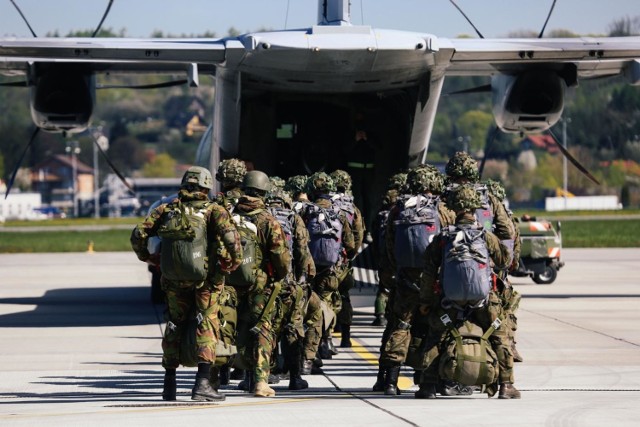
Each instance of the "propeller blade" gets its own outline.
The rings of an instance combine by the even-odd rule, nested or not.
[[[547,25],[555,6],[557,0],[553,0],[551,7],[544,24],[538,36],[538,38],[542,38]]]
[[[0,83],[0,87],[28,87],[27,83],[24,81],[16,81],[14,82],[4,82]]]
[[[17,164],[13,172],[9,181],[5,195],[5,199],[7,198],[13,185],[19,169],[29,149],[33,143],[41,128],[37,127],[32,134],[30,140],[19,159]]]
[[[187,81],[189,80],[184,79],[180,80],[177,80],[160,83],[155,84],[141,85],[97,85],[95,89],[138,89],[142,90],[151,89],[164,88],[183,85],[189,82]]]
[[[38,38],[36,34],[30,25],[28,21],[23,13],[19,7],[15,2],[14,0],[10,0],[26,24],[34,38]]]
[[[119,170],[115,166],[110,159],[106,153],[102,148],[98,142],[96,138],[93,138],[94,143],[108,164],[111,169],[132,194],[136,194],[134,190]]]
[[[478,171],[481,180],[484,168],[484,167],[490,151],[493,146],[493,143],[497,135],[500,130],[498,126],[495,126],[489,138],[487,139],[484,150],[484,155],[479,166]]]
[[[92,38],[96,36],[100,30],[106,18],[110,11],[110,9],[113,3],[113,0],[110,0],[104,13],[101,20],[91,36]]]
[[[449,96],[462,94],[477,93],[484,93],[491,92],[492,88],[491,84],[486,84],[488,85],[484,85],[466,89],[464,89],[443,94],[443,96]]]
[[[560,150],[565,157],[579,170],[589,179],[597,185],[601,185],[601,183],[576,159],[575,159],[559,140],[553,132],[549,129],[548,131],[551,136],[553,140]]]
[[[472,26],[479,38],[484,39],[484,37],[472,22],[468,17],[456,3],[454,0],[450,0],[450,1],[463,16],[471,26]]]

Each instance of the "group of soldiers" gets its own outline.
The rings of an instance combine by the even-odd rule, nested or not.
[[[351,180],[347,171],[294,176],[284,180],[256,170],[248,171],[242,160],[230,159],[220,162],[215,177],[223,191],[213,195],[213,178],[207,169],[193,166],[184,174],[178,196],[156,206],[131,234],[132,247],[141,261],[160,264],[167,305],[162,364],[165,370],[163,400],[176,400],[176,368],[181,365],[198,367],[191,399],[213,401],[225,399],[218,387],[229,384],[229,379],[243,379],[237,387],[262,398],[276,395],[269,384],[278,381],[273,372],[288,373],[290,390],[300,390],[309,387],[302,375],[321,372],[322,361],[338,353],[331,337],[335,329],[341,332],[340,347],[351,347],[350,331],[353,313],[348,291],[354,286],[352,262],[362,245],[366,231],[363,216],[350,194]],[[517,297],[505,276],[509,267],[517,262],[518,240],[513,222],[497,194],[504,199],[504,190],[496,181],[480,185],[476,161],[461,151],[448,162],[445,176],[432,166],[423,164],[393,176],[371,232],[379,277],[375,325],[386,326],[382,338],[378,377],[373,389],[389,396],[399,394],[398,375],[403,363],[415,367],[416,398],[434,398],[438,392],[445,395],[470,394],[475,388],[444,377],[438,368],[439,352],[450,326],[441,322],[447,315],[452,324],[469,321],[482,328],[496,356],[497,381],[482,388],[491,396],[499,391],[499,398],[520,398],[520,393],[513,385]],[[467,307],[452,303],[442,290],[443,244],[442,230],[480,223],[487,253],[486,265],[493,270],[493,287],[485,298]],[[435,213],[425,235],[410,231],[411,239],[399,249],[395,237],[408,231],[405,205],[413,208],[427,198]],[[162,239],[160,253],[150,253],[147,241],[155,235]]]
[[[319,172],[308,177],[294,176],[285,181],[256,170],[247,171],[245,163],[237,159],[220,161],[216,176],[223,191],[212,196],[213,178],[207,169],[193,166],[184,174],[178,195],[155,207],[131,234],[131,245],[140,260],[160,264],[167,306],[166,318],[167,324],[162,343],[165,373],[163,399],[176,400],[176,368],[180,365],[199,366],[191,399],[213,401],[225,399],[218,387],[229,383],[229,379],[245,375],[238,387],[260,397],[272,397],[276,392],[268,385],[279,380],[271,371],[288,372],[290,390],[306,389],[309,385],[300,375],[320,372],[323,359],[330,359],[338,351],[330,337],[337,326],[342,330],[342,346],[351,347],[350,330],[352,312],[348,291],[354,282],[351,263],[363,242],[364,228],[362,216],[349,193],[351,182],[347,172],[337,170],[330,174]],[[149,253],[149,238],[158,236],[162,239],[159,254]],[[231,346],[238,349],[234,357],[219,357]],[[203,273],[195,274],[202,256]]]

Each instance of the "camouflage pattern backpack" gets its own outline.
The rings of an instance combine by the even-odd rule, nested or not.
[[[161,260],[160,264],[163,277],[173,281],[200,281],[206,279],[208,270],[207,243],[207,225],[205,221],[205,214],[210,202],[182,203],[178,198],[168,204],[160,219],[160,225],[158,229],[158,235],[162,240],[162,248],[160,252]]]
[[[494,384],[498,380],[499,370],[497,356],[488,340],[490,336],[496,329],[495,325],[499,326],[499,322],[491,326],[484,334],[480,326],[465,320],[459,327],[452,327],[448,315],[444,315],[442,321],[448,327],[441,350],[441,355],[439,365],[439,374],[442,378],[455,381],[466,386],[477,386]]]

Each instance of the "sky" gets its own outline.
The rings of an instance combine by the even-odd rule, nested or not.
[[[149,37],[155,30],[174,35],[195,35],[211,31],[220,37],[225,36],[231,26],[243,33],[265,28],[275,30],[282,29],[305,28],[315,24],[317,20],[317,0],[114,0],[110,13],[103,26],[117,32],[125,28],[127,37]],[[428,33],[441,37],[455,37],[462,34],[476,35],[474,30],[448,0],[352,0],[351,16],[353,25],[370,25],[377,28],[395,29]],[[537,32],[541,29],[553,0],[455,0],[486,38],[506,36],[511,31],[530,30]],[[62,36],[73,30],[86,30],[95,28],[108,4],[108,0],[15,0],[38,36],[57,30]],[[611,23],[617,19],[640,16],[640,2],[636,0],[558,0],[546,30],[567,29],[582,35],[606,34]],[[30,31],[9,0],[0,0],[0,36],[32,37]]]

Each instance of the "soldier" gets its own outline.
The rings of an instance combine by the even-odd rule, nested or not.
[[[424,251],[430,240],[440,229],[452,223],[453,219],[450,212],[440,200],[438,195],[444,190],[444,178],[436,168],[430,165],[421,165],[409,171],[407,178],[408,194],[401,197],[389,214],[386,236],[386,246],[390,266],[396,273],[396,284],[391,319],[383,336],[386,342],[382,342],[377,385],[384,377],[384,391],[387,396],[399,394],[397,387],[399,371],[406,358],[411,338],[410,330],[414,313],[418,306],[419,288],[419,281],[424,265]]]
[[[492,231],[499,239],[503,240],[514,239],[515,235],[514,225],[502,203],[489,193],[487,187],[479,183],[479,175],[477,162],[465,152],[459,151],[450,159],[445,168],[449,187],[456,184],[463,184],[468,183],[473,185],[476,190],[480,192],[482,205],[476,212],[476,218],[480,224],[484,226],[487,231]]]
[[[180,357],[181,340],[187,326],[188,316],[193,312],[199,319],[196,334],[198,369],[195,386],[192,391],[192,399],[209,401],[224,400],[225,396],[213,389],[209,381],[211,367],[216,358],[215,349],[219,328],[218,319],[218,298],[223,288],[225,275],[236,268],[242,260],[242,250],[238,233],[226,210],[217,204],[209,201],[208,194],[213,188],[213,180],[208,169],[195,166],[188,169],[183,177],[178,197],[168,203],[163,203],[151,211],[145,220],[134,229],[131,235],[131,246],[140,260],[145,262],[150,256],[147,247],[147,241],[152,236],[162,236],[164,249],[161,253],[162,287],[166,294],[168,320],[162,342],[163,354],[162,364],[165,369],[163,400],[176,400],[176,369],[181,362]],[[183,259],[175,256],[173,248],[182,250],[187,256]]]
[[[378,288],[374,305],[374,312],[375,318],[371,326],[386,326],[387,322],[386,315],[387,307],[393,289],[395,289],[395,272],[390,267],[387,254],[385,236],[388,216],[391,209],[394,206],[406,183],[407,173],[399,173],[392,176],[389,180],[387,190],[382,200],[381,207],[376,217],[375,225],[372,244],[376,259],[379,281]]]
[[[310,235],[310,250],[316,266],[316,275],[313,282],[313,288],[323,302],[336,314],[340,311],[340,298],[338,292],[338,287],[342,277],[347,273],[348,263],[356,254],[355,240],[349,222],[344,213],[332,203],[331,193],[336,191],[335,184],[329,175],[323,172],[317,172],[312,175],[307,182],[307,192],[314,202],[306,205],[305,209],[302,215]],[[329,324],[325,324],[324,332],[320,346],[320,357],[328,359],[338,352],[330,337],[334,326],[334,320]]]
[[[219,163],[215,179],[221,183],[222,191],[216,195],[216,202],[230,210],[237,202],[243,193],[241,188],[244,177],[247,173],[247,169],[244,161],[235,158],[223,160]]]
[[[336,186],[336,193],[332,195],[332,201],[336,205],[343,211],[347,218],[351,227],[354,238],[356,252],[360,249],[366,231],[362,214],[355,204],[351,195],[351,178],[347,172],[342,170],[335,170],[330,175]],[[355,283],[353,275],[353,268],[349,260],[346,274],[339,285],[339,292],[341,299],[341,309],[338,314],[337,321],[341,334],[341,340],[340,347],[351,347],[350,332],[353,315],[353,309],[350,298],[349,291],[354,287]]]
[[[286,184],[285,180],[277,176],[272,176],[268,178],[270,179],[271,189],[274,190],[278,189],[280,190],[284,189],[285,184]]]
[[[238,275],[229,277],[229,283],[239,289],[238,295],[248,301],[250,337],[244,330],[246,346],[244,352],[253,371],[253,375],[249,374],[248,390],[252,390],[255,383],[255,397],[275,397],[275,392],[268,384],[272,356],[275,345],[275,332],[272,327],[276,313],[275,302],[284,280],[291,275],[291,258],[282,228],[276,219],[265,207],[264,198],[270,187],[269,177],[261,171],[250,171],[244,176],[243,189],[245,195],[241,196],[234,210],[233,218],[242,235],[244,230],[252,230],[251,238],[255,246],[253,260],[246,256],[238,272],[247,262],[248,272],[243,278]]]
[[[520,295],[513,287],[508,279],[507,270],[498,273],[502,273],[500,285],[498,288],[499,293],[503,300],[503,306],[506,311],[505,325],[510,333],[514,362],[522,362],[523,359],[516,347],[515,335],[517,328],[517,318],[515,314],[519,304],[520,299]],[[514,239],[500,241],[510,249],[511,257],[509,271],[517,269],[519,264],[521,248],[521,242],[519,228],[512,211],[507,208],[505,204],[506,192],[504,188],[499,182],[489,179],[486,184],[490,193],[504,205],[506,211],[514,224],[515,235]]]
[[[283,189],[272,188],[267,195],[265,204],[270,212],[278,221],[284,230],[292,260],[292,277],[286,281],[278,298],[279,308],[277,317],[274,323],[274,328],[282,338],[281,344],[286,367],[289,371],[289,390],[295,390],[305,389],[309,384],[301,378],[302,358],[302,342],[305,336],[303,324],[304,312],[310,286],[310,281],[315,275],[315,266],[308,247],[309,235],[302,218],[292,210],[292,200]]]
[[[499,399],[520,399],[520,392],[514,387],[513,362],[507,329],[499,326],[503,313],[500,298],[491,289],[491,280],[487,277],[486,291],[488,294],[482,304],[460,306],[449,299],[449,294],[446,273],[442,271],[444,264],[455,249],[446,254],[447,242],[460,242],[467,239],[460,239],[461,230],[479,230],[487,254],[497,271],[506,268],[509,256],[508,251],[494,234],[483,229],[475,218],[474,213],[481,205],[481,199],[473,187],[468,185],[461,185],[447,193],[447,204],[456,214],[454,231],[456,238],[446,236],[450,230],[444,231],[436,236],[425,252],[425,266],[420,282],[420,312],[429,318],[429,342],[438,343],[448,329],[445,323],[453,319],[454,324],[464,321],[469,321],[481,327],[484,332],[499,325],[489,337],[490,343],[497,356],[499,367]],[[438,379],[439,355],[421,374],[420,389],[416,393],[416,398],[435,398]],[[473,285],[464,283],[454,283],[460,289],[469,289]],[[486,271],[487,260],[478,260],[478,266]],[[496,392],[492,385],[488,385],[487,391],[490,397]],[[475,256],[483,254],[477,251]],[[479,277],[477,274],[469,277]]]
[[[309,200],[306,193],[306,185],[308,177],[304,175],[298,175],[288,178],[283,189],[290,194],[294,202],[308,202]]]

